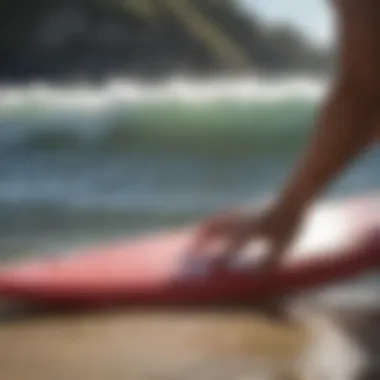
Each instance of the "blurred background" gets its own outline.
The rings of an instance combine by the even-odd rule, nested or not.
[[[278,192],[307,140],[335,65],[333,13],[325,0],[0,0],[0,261],[18,257],[61,254],[71,247],[143,234],[199,221],[211,213],[245,202],[259,201]],[[148,379],[274,379],[267,370],[287,371],[289,357],[299,350],[302,334],[296,329],[285,329],[251,312],[183,315],[152,313],[119,313],[27,318],[0,318],[0,378],[5,380]],[[324,196],[333,197],[370,191],[380,186],[379,153],[371,148],[333,184]]]
[[[2,0],[0,38],[0,254],[2,259],[28,254],[58,251],[62,248],[189,223],[230,205],[268,197],[278,190],[313,126],[314,116],[334,69],[334,38],[331,13],[323,1],[314,0],[97,0]],[[380,186],[380,177],[373,174],[380,156],[371,150],[330,189],[328,196],[359,192]]]

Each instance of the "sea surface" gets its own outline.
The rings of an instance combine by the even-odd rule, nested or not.
[[[306,78],[273,78],[269,80],[250,78],[215,78],[203,81],[176,77],[162,83],[153,85],[118,79],[98,87],[78,83],[61,87],[38,83],[17,87],[0,87],[0,258],[5,259],[19,255],[55,252],[81,244],[137,234],[200,220],[210,213],[244,202],[259,200],[277,193],[312,131],[314,119],[326,89],[326,83]],[[341,196],[375,190],[380,187],[380,177],[377,172],[380,161],[379,151],[374,146],[347,170],[326,193],[326,197]]]

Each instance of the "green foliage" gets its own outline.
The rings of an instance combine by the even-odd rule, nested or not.
[[[0,78],[11,79],[45,78],[66,80],[72,78],[103,79],[111,74],[161,78],[176,71],[197,75],[229,71],[233,72],[250,71],[278,72],[307,71],[315,73],[326,72],[331,66],[331,53],[317,48],[289,26],[267,27],[261,23],[260,19],[242,14],[232,1],[194,0],[76,0],[1,0],[0,22],[3,27],[0,31]]]

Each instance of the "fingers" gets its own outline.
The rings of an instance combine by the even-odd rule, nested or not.
[[[239,225],[235,226],[235,230],[229,235],[221,249],[219,250],[217,258],[215,262],[216,266],[220,268],[224,268],[230,264],[231,258],[237,257],[249,240],[253,239],[253,231],[257,227],[256,223],[252,220],[248,223],[245,221]]]
[[[218,269],[223,269],[227,267],[232,257],[236,257],[238,253],[242,250],[248,239],[248,235],[235,235],[230,238],[226,243],[224,247],[218,252],[216,258],[213,263],[213,266]]]
[[[196,255],[203,255],[214,242],[218,239],[223,238],[227,238],[233,235],[235,230],[236,218],[234,214],[230,213],[218,217],[211,220],[202,225],[200,229],[196,232],[194,240],[189,250]]]
[[[229,262],[231,257],[236,256],[246,243],[260,231],[259,220],[250,215],[248,216],[238,212],[231,212],[222,215],[207,222],[197,231],[196,235],[191,247],[190,254],[192,258],[197,260],[200,258],[209,260],[214,268],[224,268]]]
[[[285,238],[285,236],[281,238],[279,238],[273,242],[270,251],[269,251],[267,256],[266,256],[261,264],[259,269],[262,271],[269,271],[275,268],[280,263],[281,259],[284,255],[291,239],[287,235]]]
[[[201,229],[200,233],[200,237],[204,236],[205,237],[211,236],[217,237],[218,235],[222,235],[226,233],[232,229],[237,223],[239,216],[232,212],[230,212],[217,217],[205,223]]]

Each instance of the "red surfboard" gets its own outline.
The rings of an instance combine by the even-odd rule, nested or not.
[[[198,305],[249,303],[273,296],[283,295],[331,283],[357,275],[380,265],[380,241],[375,234],[380,225],[380,196],[373,196],[326,204],[321,204],[310,211],[299,237],[278,269],[265,274],[255,270],[261,253],[257,246],[252,245],[229,270],[221,272],[203,270],[198,273],[189,273],[186,248],[193,236],[192,229],[162,233],[152,236],[141,237],[132,241],[125,241],[66,252],[60,258],[35,260],[8,264],[0,269],[0,297],[46,307],[80,308],[122,304],[133,305]]]

